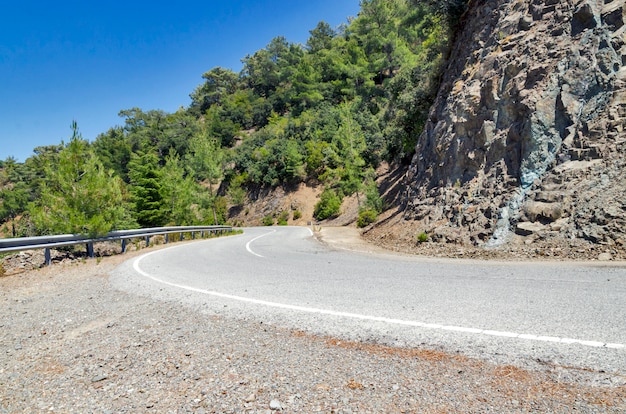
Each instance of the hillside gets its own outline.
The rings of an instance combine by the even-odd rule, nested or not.
[[[416,153],[404,181],[401,202],[366,234],[369,239],[396,249],[418,251],[427,249],[416,242],[416,235],[425,231],[431,240],[445,246],[469,246],[481,248],[486,254],[511,251],[526,257],[548,256],[597,259],[626,259],[626,46],[626,6],[623,0],[576,0],[560,1],[478,0],[472,2],[464,18],[436,100],[416,147]]]
[[[10,158],[0,162],[3,173],[0,194],[0,221],[20,235],[75,233],[100,234],[120,228],[223,223],[296,223],[304,221],[333,219],[337,223],[352,221],[355,213],[363,226],[374,221],[383,208],[376,186],[376,170],[384,163],[408,163],[432,102],[458,20],[466,1],[369,0],[361,2],[358,16],[335,28],[322,21],[311,31],[306,44],[291,43],[279,34],[264,48],[244,56],[239,73],[217,66],[202,74],[202,82],[190,94],[191,104],[172,113],[135,107],[119,111],[124,123],[101,134],[92,143],[82,138],[77,122],[73,122],[69,142],[34,149],[34,155],[21,164]],[[316,197],[311,211],[307,200],[299,212],[293,191],[308,191],[306,198]]]

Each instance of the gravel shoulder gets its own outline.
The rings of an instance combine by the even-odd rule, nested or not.
[[[149,250],[124,255],[68,263],[0,278],[0,299],[3,309],[0,319],[0,412],[126,412],[263,413],[276,411],[309,413],[420,412],[570,412],[574,409],[583,412],[624,412],[626,408],[626,386],[592,386],[585,380],[587,373],[595,376],[610,375],[597,372],[579,372],[575,369],[556,365],[537,371],[492,364],[458,354],[448,354],[427,347],[404,349],[316,336],[254,321],[227,317],[172,302],[161,302],[115,290],[110,283],[107,275],[124,261]],[[322,230],[322,241],[360,249],[368,247],[350,231],[344,233]],[[624,383],[625,372],[616,382]]]

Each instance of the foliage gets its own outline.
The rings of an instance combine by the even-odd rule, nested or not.
[[[194,211],[194,200],[197,200],[198,186],[191,176],[186,174],[183,166],[178,155],[172,150],[166,159],[166,163],[162,170],[162,175],[161,177],[163,201],[162,207],[169,220],[167,224],[180,226],[181,225],[192,225],[198,223],[198,218]]]
[[[262,224],[265,226],[272,226],[275,224],[275,220],[273,215],[271,214],[267,214],[262,220]]]
[[[365,206],[366,208],[376,212],[377,214],[382,212],[385,208],[384,201],[383,197],[380,196],[378,189],[374,181],[370,181],[366,184],[364,193],[366,198],[365,201]]]
[[[12,224],[11,231],[13,237],[17,237],[18,235],[16,224],[15,222],[18,216],[26,210],[30,199],[29,189],[25,182],[20,181],[0,190],[0,222],[4,222],[10,219]]]
[[[417,235],[417,240],[419,243],[423,243],[428,241],[429,240],[429,236],[426,232],[422,232]]]
[[[376,221],[378,215],[377,211],[369,209],[364,209],[359,212],[359,213],[357,221],[357,227],[362,228]]]
[[[301,211],[297,210],[294,210],[293,213],[292,218],[293,216],[293,220],[298,220],[303,217]]]
[[[284,226],[288,225],[289,213],[288,211],[282,211],[279,215],[277,219],[277,221],[278,225],[283,226]]]
[[[155,152],[158,156],[161,164],[172,148],[178,154],[182,156],[188,151],[188,145],[192,137],[198,133],[199,125],[195,117],[188,111],[182,109],[172,114],[159,110],[152,110],[144,112],[139,107],[120,111],[119,115],[125,118],[125,124],[121,131],[133,152]],[[95,146],[99,144],[97,138]]]
[[[243,187],[247,180],[248,175],[247,173],[243,173],[237,175],[233,178],[231,180],[228,187],[228,195],[232,204],[236,206],[240,206],[244,205],[246,193]]]
[[[161,171],[158,165],[158,159],[155,153],[149,152],[148,153],[134,154],[133,155],[129,164],[130,170],[129,174],[130,182],[130,191],[134,209],[135,217],[140,226],[147,227],[163,226],[167,222],[161,178]]]
[[[435,12],[446,18],[451,28],[456,28],[459,22],[461,17],[467,8],[470,0],[427,0],[427,4],[434,8]],[[411,0],[411,3],[418,4],[422,0]]]
[[[202,77],[205,81],[202,85],[198,86],[194,92],[190,96],[192,100],[190,111],[194,112],[196,115],[200,115],[213,105],[220,104],[225,96],[232,94],[238,89],[239,76],[230,69],[225,69],[220,67],[216,67],[203,74]]]
[[[133,151],[131,144],[124,133],[124,130],[120,127],[110,128],[106,133],[98,135],[93,145],[94,150],[100,161],[106,169],[113,170],[116,175],[120,177],[126,182],[128,182],[128,163],[130,162]]]
[[[46,178],[43,184],[40,197],[28,207],[37,234],[56,234],[71,233],[95,236],[103,235],[114,229],[132,227],[132,222],[128,216],[126,208],[126,198],[121,179],[105,169],[85,140],[79,134],[77,124],[72,122],[73,135],[69,143],[58,153],[58,162],[45,167]]]
[[[315,218],[319,220],[323,220],[334,217],[339,216],[342,199],[334,190],[330,189],[325,189],[320,196],[320,201],[315,205],[313,214]]]
[[[211,207],[214,212],[213,220],[212,224],[217,225],[223,225],[227,223],[228,219],[228,204],[226,198],[221,196],[219,196],[212,199]]]
[[[202,74],[202,83],[191,92],[191,104],[172,113],[134,108],[119,111],[124,124],[99,135],[92,144],[81,140],[80,149],[93,176],[108,176],[109,186],[117,188],[121,198],[118,206],[131,213],[140,226],[156,226],[171,223],[221,223],[227,221],[226,196],[235,207],[244,205],[247,192],[275,186],[293,187],[301,182],[312,180],[321,184],[325,189],[316,209],[316,218],[337,216],[344,195],[365,194],[362,216],[365,222],[384,208],[371,176],[382,161],[409,163],[435,97],[450,48],[450,40],[467,5],[467,0],[363,0],[357,17],[336,29],[323,21],[311,30],[305,45],[291,43],[282,36],[275,37],[263,48],[244,57],[240,73],[217,66]],[[39,201],[57,190],[55,170],[70,149],[64,145],[35,148],[35,155],[22,164],[10,159],[3,161],[0,174],[0,221],[7,221],[23,215],[29,202],[36,201],[41,207],[31,219],[40,227],[44,208]],[[133,204],[124,204],[127,191]],[[104,220],[119,222],[118,216]]]
[[[196,180],[207,180],[209,184],[211,193],[213,191],[213,187],[220,181],[223,175],[223,168],[224,152],[216,138],[210,136],[206,128],[202,128],[197,135],[193,136],[189,143],[189,151],[186,155],[186,165]]]

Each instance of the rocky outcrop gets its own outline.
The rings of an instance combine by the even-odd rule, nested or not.
[[[515,235],[531,240],[558,239],[566,240],[581,239],[610,246],[626,248],[626,0],[477,0],[470,2],[435,104],[431,110],[425,130],[418,142],[415,156],[407,176],[407,189],[404,201],[404,219],[419,224],[435,241],[473,244],[480,246],[499,246]]]

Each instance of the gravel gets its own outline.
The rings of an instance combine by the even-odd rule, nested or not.
[[[0,413],[59,412],[121,413],[126,412],[257,413],[295,412],[312,413],[572,412],[624,412],[626,408],[626,386],[594,386],[567,373],[575,368],[551,366],[541,370],[530,370],[510,365],[498,365],[460,354],[451,354],[429,348],[427,344],[417,348],[396,348],[374,343],[347,341],[341,338],[321,337],[302,331],[216,313],[209,309],[133,295],[113,288],[108,276],[122,261],[138,253],[60,265],[0,278],[0,299],[3,310],[0,321]],[[619,378],[623,384],[625,372]]]

